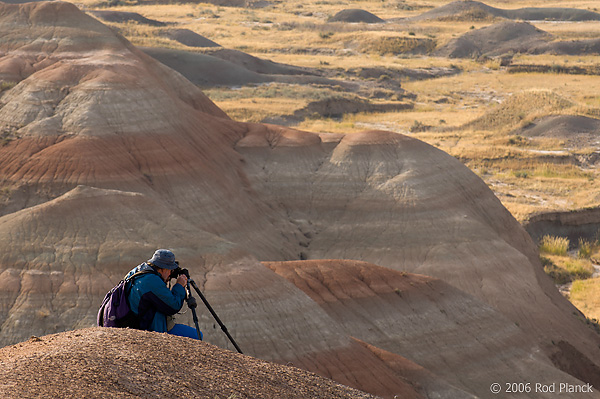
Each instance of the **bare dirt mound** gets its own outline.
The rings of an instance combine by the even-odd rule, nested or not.
[[[337,13],[328,20],[329,22],[333,22],[368,23],[381,23],[386,22],[374,14],[362,9],[345,9]]]
[[[140,49],[155,59],[180,73],[190,81],[199,86],[204,88],[216,86],[239,86],[258,83],[277,82],[292,84],[315,84],[339,87],[355,91],[360,88],[356,83],[346,82],[319,76],[318,71],[274,62],[258,58],[236,50],[228,49],[207,50],[204,54],[164,48],[145,47]]]
[[[159,27],[162,26],[166,26],[166,23],[160,21],[149,19],[137,13],[131,12],[118,11],[104,10],[98,10],[96,11],[89,11],[89,13],[105,21],[110,22],[120,23],[129,22],[135,22],[146,25]]]
[[[515,19],[534,21],[569,21],[573,22],[580,21],[595,21],[600,20],[600,14],[594,11],[571,8],[553,8],[549,7],[535,8],[530,7],[512,10],[505,10],[506,16],[511,19]]]
[[[238,86],[256,83],[263,83],[272,81],[273,79],[269,77],[247,69],[230,61],[204,54],[164,48],[145,47],[140,49],[153,58],[176,71],[180,73],[191,82],[201,87],[224,86]]]
[[[273,75],[313,75],[315,72],[307,68],[303,68],[262,59],[240,51],[231,49],[218,49],[205,52],[214,57],[222,59],[243,67],[249,70],[260,74]]]
[[[530,137],[548,137],[565,139],[569,147],[576,148],[591,147],[599,144],[600,138],[600,120],[588,117],[575,115],[551,115],[536,119],[522,128],[515,131],[514,133]]]
[[[205,343],[167,335],[127,329],[93,328],[40,337],[33,337],[26,342],[0,349],[0,375],[3,382],[0,386],[0,395],[4,398],[29,398],[50,397],[73,398],[104,398],[108,397],[131,398],[261,398],[375,398],[370,395],[296,368],[273,364],[218,348]]]
[[[587,55],[600,54],[600,39],[589,39],[587,40],[557,41],[547,43],[539,45],[532,49],[529,53],[536,54],[544,54],[542,53],[561,55]]]
[[[497,18],[501,18],[530,21],[535,20],[542,21],[546,20],[561,21],[579,21],[600,20],[600,14],[593,11],[571,8],[554,8],[550,7],[542,8],[501,9],[489,6],[481,2],[469,0],[464,1],[455,1],[445,5],[426,12],[418,16],[410,18],[412,20],[429,20],[433,19],[446,20],[487,20]]]
[[[165,36],[189,47],[222,47],[213,41],[202,36],[188,29],[170,29],[165,32]]]
[[[528,23],[524,22],[516,22],[506,21],[466,33],[460,37],[451,41],[446,45],[436,50],[435,54],[439,56],[444,56],[456,58],[469,58],[483,56],[481,55],[494,56],[501,55],[507,53],[528,53],[531,49],[543,44],[551,40],[552,36]]]
[[[517,53],[538,54],[591,55],[600,53],[600,39],[596,39],[561,41],[552,41],[552,35],[537,28],[526,22],[517,22],[505,21],[467,33],[458,38],[452,40],[447,44],[437,49],[434,54],[441,56],[460,58],[474,58],[482,56],[500,56],[507,53],[512,54]]]
[[[505,17],[505,13],[501,10],[477,1],[465,0],[467,1],[455,1],[428,11],[418,16],[410,18],[410,20],[430,20],[434,19],[445,20],[485,20],[498,17]]]

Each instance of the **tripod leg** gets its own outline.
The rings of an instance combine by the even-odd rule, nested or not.
[[[228,331],[225,325],[221,321],[198,287],[193,279],[189,278],[188,281],[188,291],[190,283],[213,317],[217,322],[230,341],[238,352],[238,353],[242,354],[243,353],[238,345]],[[195,312],[194,313],[195,316]]]
[[[192,295],[190,288],[190,283],[188,279],[187,289],[188,293],[187,299],[188,306],[192,311],[193,319],[198,337],[199,340],[202,340],[203,336],[201,331],[199,327],[199,322],[196,310],[197,304],[196,300]]]

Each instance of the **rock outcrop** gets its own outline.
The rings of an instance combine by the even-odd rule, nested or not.
[[[524,223],[524,227],[536,242],[539,242],[543,236],[548,235],[568,238],[573,246],[577,245],[580,239],[592,242],[597,239],[598,232],[600,231],[600,208],[588,208],[574,211],[541,213],[530,216]]]

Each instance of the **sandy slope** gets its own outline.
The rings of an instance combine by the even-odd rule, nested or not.
[[[73,398],[204,398],[208,399],[225,398],[374,398],[368,394],[337,384],[332,381],[296,368],[273,364],[221,349],[205,343],[164,334],[143,332],[138,330],[93,328],[40,337],[34,337],[23,343],[0,349],[0,375],[3,382],[0,386],[0,395],[4,398],[31,398],[50,397]]]

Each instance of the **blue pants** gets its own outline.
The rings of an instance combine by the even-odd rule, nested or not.
[[[198,338],[197,330],[194,328],[187,325],[181,324],[175,324],[175,325],[172,329],[168,331],[168,333],[173,335],[192,338],[194,339],[198,339],[202,340],[203,336],[202,332],[200,332],[200,337]]]

